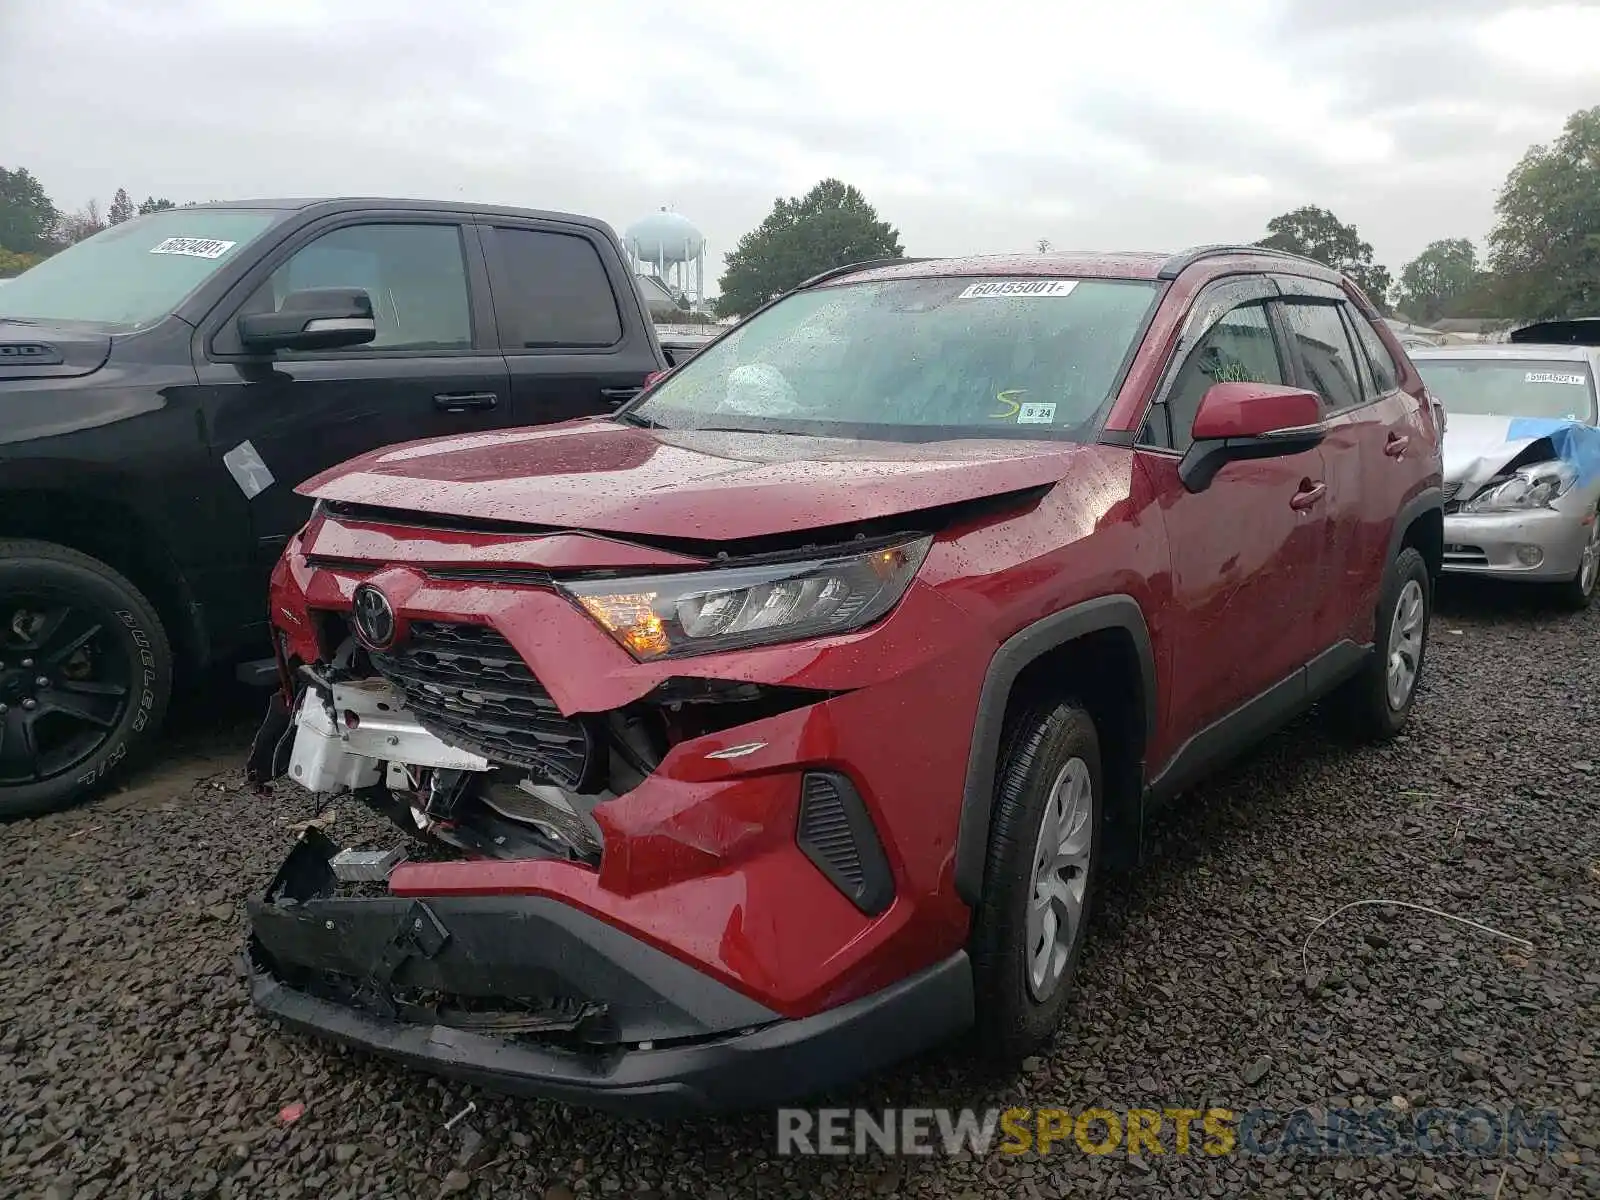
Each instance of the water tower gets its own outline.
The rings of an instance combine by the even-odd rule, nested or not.
[[[705,238],[688,219],[664,208],[628,226],[622,242],[638,273],[654,275],[690,308],[702,306],[704,298],[704,262]]]

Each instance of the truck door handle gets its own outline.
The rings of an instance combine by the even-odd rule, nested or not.
[[[433,398],[434,406],[439,410],[452,413],[458,413],[470,410],[491,410],[498,406],[498,397],[496,393],[486,392],[437,393]]]
[[[632,387],[623,387],[601,388],[600,393],[601,397],[609,403],[615,406],[619,406],[634,398],[642,391],[642,387],[634,386]]]
[[[1291,507],[1298,511],[1304,511],[1309,509],[1321,499],[1326,490],[1326,483],[1318,481],[1314,484],[1308,480],[1303,480],[1300,489],[1290,500]]]
[[[1402,458],[1409,444],[1410,436],[1391,432],[1388,437],[1384,449],[1384,453],[1391,458]]]

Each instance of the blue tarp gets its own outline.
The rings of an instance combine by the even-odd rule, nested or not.
[[[1573,420],[1550,418],[1516,418],[1511,421],[1507,433],[1507,441],[1519,441],[1526,439],[1549,438],[1555,450],[1557,458],[1574,466],[1578,473],[1578,486],[1582,486],[1600,476],[1600,429]]]

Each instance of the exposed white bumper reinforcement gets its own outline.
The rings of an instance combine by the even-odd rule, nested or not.
[[[484,757],[453,747],[421,727],[406,708],[399,692],[381,679],[331,684],[331,697],[313,687],[306,690],[295,716],[296,729],[288,769],[289,778],[314,792],[322,793],[375,786],[383,777],[386,762],[413,767],[484,772],[491,766]]]

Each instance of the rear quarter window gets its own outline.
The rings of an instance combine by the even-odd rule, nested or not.
[[[1345,305],[1346,311],[1371,367],[1378,394],[1386,394],[1399,388],[1400,371],[1388,348],[1368,319],[1351,305]]]
[[[593,242],[580,235],[526,229],[496,228],[493,240],[501,269],[494,296],[503,350],[510,352],[565,347],[599,348],[615,345],[622,337],[621,317],[606,269]]]

